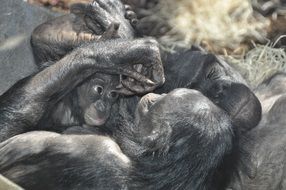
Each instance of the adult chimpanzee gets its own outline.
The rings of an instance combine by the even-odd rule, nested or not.
[[[40,69],[50,66],[75,48],[89,41],[103,41],[107,39],[116,38],[131,39],[135,35],[127,19],[134,21],[132,17],[132,11],[126,10],[123,4],[118,1],[111,5],[107,5],[105,1],[95,1],[91,4],[74,4],[71,8],[71,13],[54,19],[44,23],[37,27],[33,32],[31,38],[31,42],[36,62]],[[129,94],[133,94],[120,84],[118,75],[110,75],[97,73],[87,79],[79,86],[57,103],[53,109],[43,118],[41,123],[42,129],[57,131],[61,131],[67,127],[84,125],[91,126],[102,126],[108,119],[113,105],[117,99],[118,93]],[[126,18],[125,12],[130,16]]]
[[[271,77],[258,86],[259,87],[255,91],[262,104],[263,110],[263,116],[261,121],[258,126],[244,135],[241,141],[240,146],[243,153],[242,155],[240,164],[236,166],[238,172],[234,176],[230,185],[229,188],[235,190],[282,190],[286,189],[286,170],[285,166],[286,156],[285,152],[286,138],[286,120],[285,116],[286,104],[286,73],[276,73]]]
[[[238,127],[240,132],[244,132],[256,126],[260,119],[261,113],[260,103],[256,97],[246,85],[243,79],[226,63],[215,56],[198,50],[182,48],[176,48],[174,53],[162,51],[162,58],[165,70],[166,84],[155,92],[160,93],[166,93],[178,87],[184,87],[197,89],[230,114],[234,125]],[[79,4],[73,5],[71,9],[73,14],[60,17],[39,26],[33,33],[31,41],[35,55],[38,59],[38,63],[55,59],[61,57],[74,48],[87,41],[119,37],[125,39],[130,39],[134,38],[134,31],[126,18],[126,11],[130,21],[134,20],[133,12],[127,7],[127,11],[120,1],[113,2],[106,0],[99,0],[87,5]],[[248,104],[247,108],[239,113],[240,105]],[[120,93],[129,94],[134,94],[129,89],[129,93],[124,87]],[[141,70],[142,74],[147,72]],[[88,36],[82,39],[81,36]],[[145,92],[143,88],[140,92]],[[176,75],[180,72],[180,76]]]
[[[112,132],[113,141],[110,137],[93,134],[78,135],[63,135],[45,132],[34,132],[20,135],[9,139],[0,145],[1,170],[3,174],[29,189],[116,189],[120,188],[147,189],[222,189],[227,177],[224,173],[225,164],[233,150],[235,137],[234,132],[237,127],[241,127],[241,131],[251,128],[257,123],[260,117],[260,105],[253,93],[234,76],[228,65],[211,55],[196,51],[181,49],[175,54],[167,54],[163,53],[162,57],[165,62],[167,84],[157,91],[170,93],[164,96],[149,94],[140,100],[134,117],[134,103],[137,103],[136,97],[121,100],[121,104],[119,112],[119,126],[114,124]],[[163,82],[162,69],[158,64],[158,46],[152,41],[145,40],[125,41],[116,41],[98,43],[97,50],[94,44],[76,49],[65,57],[28,80],[23,84],[18,84],[3,95],[1,102],[3,139],[23,132],[35,129],[42,117],[54,104],[78,84],[78,80],[83,80],[85,73],[90,74],[93,61],[103,63],[96,69],[104,72],[125,75],[129,77],[121,81],[124,87],[134,93],[151,90]],[[142,74],[151,75],[155,85],[140,74],[129,70],[133,67],[120,66],[121,62],[126,63],[141,64],[146,67],[148,62],[155,63],[151,71],[144,68]],[[174,87],[190,87],[198,89],[203,93],[194,90],[179,89],[169,92]],[[53,75],[52,80],[45,80],[49,75]],[[27,184],[28,179],[33,179],[34,183]],[[92,51],[95,51],[95,59],[91,58]],[[185,71],[179,76],[175,76],[179,71]],[[16,102],[14,96],[21,96]],[[177,66],[171,63],[178,60]],[[33,92],[31,87],[38,87]],[[99,1],[113,3],[113,1]],[[76,79],[74,74],[80,75]]]
[[[141,92],[142,88],[146,90],[146,92],[154,90],[157,86],[162,84],[164,80],[163,70],[161,66],[160,55],[155,42],[147,39],[148,40],[137,40],[124,42],[119,40],[103,43],[89,44],[85,47],[81,47],[69,54],[59,61],[46,68],[35,75],[19,81],[16,85],[1,96],[0,142],[16,134],[36,129],[41,125],[43,119],[46,119],[45,115],[51,111],[56,103],[68,94],[78,85],[79,85],[95,73],[100,72],[111,74],[121,74],[135,79],[133,83],[127,78],[121,81],[123,85],[135,92],[138,90]],[[149,75],[143,75],[133,70],[134,64],[140,64],[150,70]],[[10,120],[13,115],[18,115],[17,119]],[[119,51],[120,48],[124,48],[124,51]],[[140,81],[140,87],[136,81]],[[29,113],[32,108],[33,114]],[[26,116],[26,112],[30,114]]]
[[[135,121],[123,117],[122,122],[114,132],[115,142],[112,138],[95,134],[75,135],[64,135],[48,132],[31,132],[13,137],[0,144],[1,161],[0,170],[2,174],[27,189],[131,189],[218,189],[219,180],[216,173],[223,163],[224,157],[230,153],[233,146],[233,133],[230,118],[227,113],[215,105],[198,91],[186,89],[177,89],[165,95],[149,94],[143,97],[138,104]],[[125,109],[121,114],[127,114]]]

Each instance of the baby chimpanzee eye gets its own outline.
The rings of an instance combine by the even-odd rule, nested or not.
[[[110,93],[110,97],[115,99],[116,98],[118,97],[118,93],[114,91],[111,91]]]
[[[100,96],[103,92],[103,87],[96,85],[95,87],[94,85],[94,89]]]

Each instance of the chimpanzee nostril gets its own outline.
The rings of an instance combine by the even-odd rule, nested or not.
[[[101,100],[99,100],[95,102],[94,105],[95,109],[100,112],[105,112],[106,110],[106,108],[103,101]]]

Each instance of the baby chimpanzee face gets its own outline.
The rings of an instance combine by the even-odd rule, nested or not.
[[[119,83],[119,76],[115,75],[111,75],[96,73],[91,79],[83,84],[77,88],[78,99],[81,110],[83,115],[82,116],[84,123],[90,126],[103,126],[109,117],[112,106],[118,98],[119,95],[116,91],[116,87]]]

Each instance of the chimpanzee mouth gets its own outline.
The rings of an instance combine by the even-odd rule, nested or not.
[[[85,114],[84,118],[87,125],[92,126],[101,126],[106,123],[107,118],[104,117],[102,118],[95,116],[90,116],[89,114]]]
[[[163,97],[166,95],[164,94],[160,95],[158,94],[150,93],[142,97],[139,103],[138,102],[138,106],[137,108],[140,113],[145,114],[149,111],[154,104]]]

